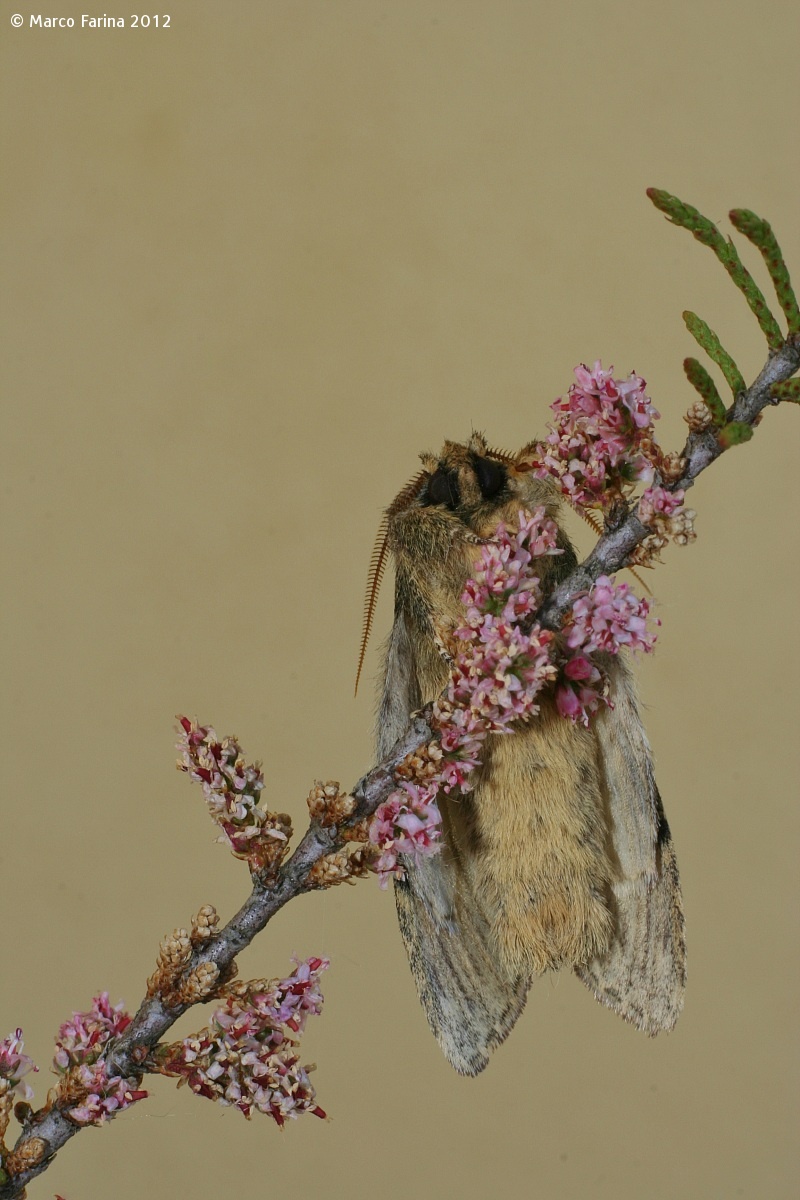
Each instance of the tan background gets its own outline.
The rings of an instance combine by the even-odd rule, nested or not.
[[[667,446],[683,442],[682,414],[692,397],[680,364],[693,347],[679,314],[690,306],[714,325],[752,379],[765,345],[743,302],[708,252],[665,223],[643,196],[647,184],[670,188],[722,222],[729,207],[746,204],[771,219],[799,275],[795,3],[676,3],[355,2],[172,3],[170,30],[14,30],[2,5],[7,407],[3,424],[4,574],[1,1032],[22,1023],[29,1049],[46,1064],[58,1023],[103,987],[136,1006],[161,935],[209,900],[229,916],[246,891],[246,871],[215,844],[200,794],[173,771],[173,714],[183,710],[239,734],[248,752],[265,760],[269,801],[303,819],[305,791],[317,775],[352,782],[371,761],[372,691],[351,700],[365,570],[381,508],[414,470],[417,452],[484,427],[493,443],[513,448],[543,429],[549,402],[569,386],[573,364],[597,358],[646,375]],[[769,412],[753,444],[729,454],[694,490],[700,539],[692,550],[672,550],[654,579],[664,623],[659,653],[641,672],[658,772],[682,867],[691,948],[687,1009],[674,1035],[651,1043],[604,1010],[568,975],[539,982],[516,1032],[476,1082],[453,1075],[426,1029],[395,927],[392,900],[371,882],[294,902],[245,957],[249,974],[283,973],[291,950],[330,955],[326,1011],[306,1035],[320,1100],[334,1120],[294,1123],[284,1135],[154,1080],[152,1098],[106,1130],[80,1135],[30,1194],[74,1199],[311,1195],[342,1197],[775,1198],[795,1195],[796,1046],[797,517],[797,411]],[[377,619],[381,636],[392,619],[388,586]],[[73,10],[44,2],[35,11],[64,16]]]

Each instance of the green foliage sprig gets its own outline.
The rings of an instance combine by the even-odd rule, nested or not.
[[[800,349],[800,309],[781,250],[770,224],[748,209],[734,209],[729,214],[732,225],[759,249],[767,267],[788,327],[785,337],[762,292],[742,262],[732,241],[723,237],[716,225],[695,208],[664,190],[649,187],[647,194],[651,201],[673,223],[689,230],[697,240],[711,248],[745,298],[767,340],[771,358],[787,350]],[[688,330],[722,372],[733,394],[734,404],[727,410],[712,378],[700,362],[693,358],[684,359],[684,367],[688,380],[698,392],[711,416],[711,423],[719,448],[724,449],[751,439],[753,421],[740,419],[737,402],[747,391],[743,374],[714,331],[695,313],[685,310],[683,317]],[[771,385],[769,395],[775,404],[785,399],[800,404],[800,381],[783,379]]]
[[[647,193],[652,202],[674,223],[688,229],[695,238],[712,249],[746,299],[766,337],[770,349],[778,349],[783,345],[784,337],[778,324],[771,312],[761,291],[743,264],[732,241],[724,238],[715,225],[697,210],[666,191],[650,188]],[[779,248],[773,236],[774,248],[785,273],[785,268]],[[739,213],[746,213],[756,221],[760,220],[747,210],[733,210]],[[746,227],[752,229],[754,225],[750,224]],[[788,272],[785,279],[788,285]]]

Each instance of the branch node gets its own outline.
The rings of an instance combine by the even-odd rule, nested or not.
[[[48,1145],[44,1139],[36,1136],[27,1139],[5,1155],[3,1162],[3,1166],[8,1175],[13,1178],[39,1165],[47,1155]]]

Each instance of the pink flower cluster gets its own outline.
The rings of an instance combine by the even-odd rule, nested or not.
[[[254,1110],[270,1115],[279,1125],[306,1112],[325,1118],[325,1113],[315,1102],[315,1091],[308,1078],[309,1067],[300,1066],[296,1044],[309,1016],[320,1014],[323,1001],[318,978],[330,964],[326,959],[312,958],[302,963],[295,959],[296,969],[289,978],[257,986],[243,985],[238,995],[235,991],[214,1011],[209,1027],[171,1047],[160,1068],[166,1074],[179,1075],[195,1093],[239,1109],[248,1119]]]
[[[540,507],[532,514],[520,511],[518,531],[510,534],[500,525],[494,541],[482,547],[473,578],[469,580],[461,597],[466,609],[466,621],[453,634],[458,649],[454,657],[448,691],[448,702],[468,714],[467,729],[456,725],[458,741],[465,741],[465,733],[480,742],[488,732],[508,732],[511,723],[537,714],[536,694],[557,675],[552,658],[553,634],[535,624],[527,634],[519,623],[535,611],[541,601],[540,581],[531,564],[535,558],[562,553],[556,546],[557,528]]]
[[[92,1007],[88,1012],[74,1013],[72,1019],[62,1024],[59,1030],[53,1064],[56,1072],[62,1076],[72,1071],[70,1087],[81,1086],[88,1092],[80,1104],[67,1110],[69,1117],[79,1124],[102,1124],[124,1108],[148,1095],[147,1091],[136,1088],[136,1081],[108,1075],[106,1063],[98,1060],[109,1041],[123,1033],[130,1024],[131,1018],[122,1005],[112,1006],[106,991],[92,999]]]
[[[413,859],[437,853],[441,845],[441,815],[436,802],[436,796],[443,782],[437,775],[420,785],[404,780],[377,809],[369,826],[369,841],[383,851],[373,864],[373,870],[379,875],[382,887],[387,885],[390,875],[403,876],[403,871],[397,856],[404,855]]]
[[[654,526],[667,521],[680,510],[683,504],[685,494],[682,488],[671,493],[661,486],[654,486],[645,490],[640,499],[638,509],[638,516],[642,523],[646,525]]]
[[[23,1043],[22,1029],[18,1028],[15,1032],[0,1041],[0,1095],[12,1092],[28,1102],[33,1098],[33,1090],[23,1078],[31,1072],[38,1072],[38,1068],[30,1057],[23,1052]]]
[[[560,715],[575,722],[579,721],[588,727],[590,717],[594,715],[602,702],[606,699],[606,678],[600,670],[586,655],[577,654],[564,663],[562,680],[556,690],[556,706]]]
[[[590,656],[595,653],[617,654],[623,647],[629,650],[649,652],[653,649],[657,635],[648,628],[650,606],[647,600],[638,598],[625,583],[616,585],[608,576],[600,576],[591,590],[575,601],[565,627],[567,647],[576,652],[564,665],[562,681],[556,690],[556,704],[561,715],[586,725],[605,697],[606,685],[604,675]],[[661,624],[656,618],[654,624]]]
[[[125,1079],[119,1076],[109,1076],[106,1062],[96,1062],[92,1065],[82,1065],[75,1069],[74,1081],[86,1087],[87,1094],[81,1103],[67,1110],[69,1117],[75,1122],[82,1125],[90,1124],[100,1126],[124,1109],[137,1101],[148,1097],[148,1091],[136,1087],[136,1081]]]
[[[575,368],[576,383],[571,386],[567,398],[559,397],[551,407],[556,417],[545,440],[534,448],[533,458],[536,474],[541,478],[554,477],[570,500],[578,506],[606,509],[637,481],[651,482],[660,460],[660,452],[654,441],[653,422],[660,416],[644,391],[645,381],[633,372],[627,380],[614,379],[613,368],[604,371],[599,360],[591,370],[583,365]]]
[[[391,875],[403,876],[402,856],[414,859],[437,852],[441,844],[441,817],[436,801],[439,791],[469,791],[471,775],[480,762],[482,745],[487,734],[509,732],[512,723],[537,713],[536,694],[558,674],[552,659],[554,635],[536,625],[526,634],[519,623],[537,609],[541,599],[540,582],[531,565],[534,559],[562,552],[556,546],[557,527],[540,508],[531,514],[520,511],[518,531],[510,532],[500,525],[493,540],[482,546],[473,577],[467,583],[461,600],[466,607],[465,621],[452,635],[453,662],[446,700],[434,705],[434,721],[439,731],[443,755],[437,771],[420,782],[404,781],[377,810],[369,829],[370,841],[383,851],[374,864],[384,886]]]
[[[179,719],[182,732],[176,747],[180,752],[179,768],[187,772],[192,780],[201,783],[210,812],[236,857],[248,860],[255,869],[274,858],[276,849],[281,853],[287,841],[287,833],[281,828],[276,826],[269,813],[259,806],[259,796],[265,784],[260,766],[245,764],[239,742],[233,736],[219,740],[212,726],[200,726],[182,715]]]
[[[91,1009],[87,1012],[74,1012],[72,1019],[62,1024],[59,1030],[54,1058],[54,1069],[61,1075],[74,1066],[94,1063],[99,1057],[105,1046],[111,1039],[120,1035],[130,1025],[131,1017],[124,1009],[121,1002],[116,1006],[111,1006],[108,992],[104,992],[93,998]]]

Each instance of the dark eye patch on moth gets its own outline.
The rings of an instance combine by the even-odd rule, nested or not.
[[[444,504],[451,509],[455,509],[460,504],[460,492],[456,472],[445,468],[439,467],[429,478],[423,497],[423,504],[427,506]]]
[[[473,465],[478,484],[483,498],[487,500],[496,497],[503,489],[507,480],[507,472],[505,467],[500,463],[475,454],[473,461]]]
[[[457,470],[440,465],[430,476],[424,489],[421,499],[424,506],[444,505],[451,510],[457,509],[462,502]],[[508,475],[505,466],[501,463],[474,453],[470,460],[481,495],[484,500],[494,499],[501,493],[507,483]]]

